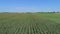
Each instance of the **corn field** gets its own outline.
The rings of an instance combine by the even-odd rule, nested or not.
[[[0,14],[0,34],[60,34],[60,15],[58,14],[39,14],[35,13],[37,14]]]

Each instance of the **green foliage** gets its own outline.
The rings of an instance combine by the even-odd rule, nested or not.
[[[41,13],[29,14],[31,13],[27,14],[29,13],[25,14],[21,14],[23,13],[19,14],[18,13],[16,14],[12,14],[14,13],[10,14],[0,14],[0,34],[60,34],[60,15],[58,14],[47,14],[49,13],[45,14],[47,13],[43,13],[39,14]]]

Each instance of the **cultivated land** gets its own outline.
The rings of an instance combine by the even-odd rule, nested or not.
[[[17,14],[13,13],[8,13],[10,14],[5,13],[1,13],[0,16],[0,34],[60,34],[60,14],[52,13],[39,13],[27,14],[29,13],[25,14],[20,13],[22,14],[15,13]]]

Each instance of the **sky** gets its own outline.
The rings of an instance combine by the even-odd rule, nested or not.
[[[49,12],[56,11],[60,11],[60,0],[0,0],[0,12]]]

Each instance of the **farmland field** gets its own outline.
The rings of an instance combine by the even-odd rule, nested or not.
[[[10,13],[12,14],[8,13],[10,14],[2,13],[0,15],[0,34],[60,34],[60,14],[57,14],[53,13],[55,14],[51,13],[52,14],[48,13],[40,13],[42,14],[38,13],[28,14],[27,13],[23,14],[22,13],[20,14],[15,13],[17,14],[14,13]]]

